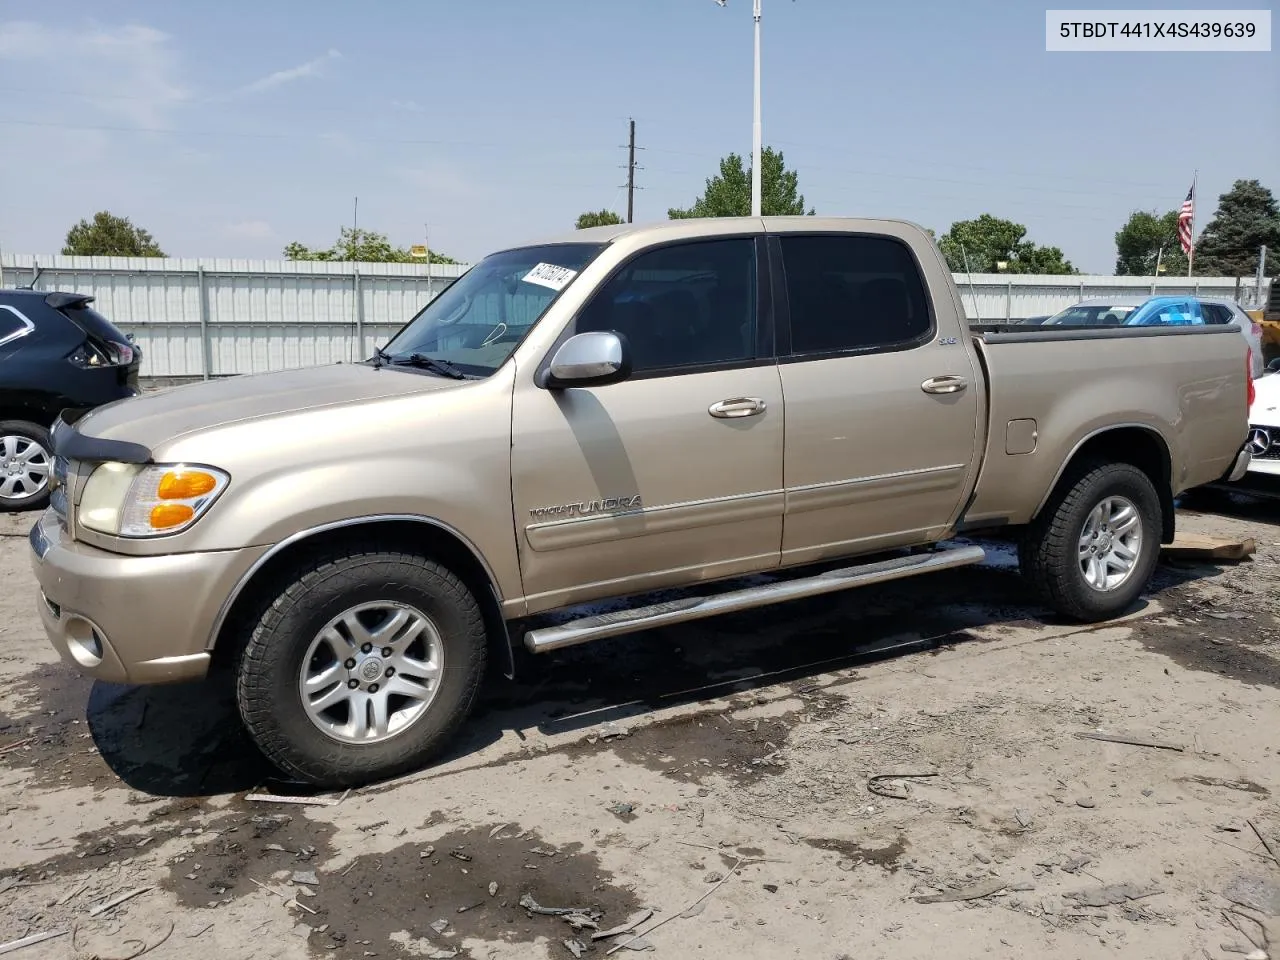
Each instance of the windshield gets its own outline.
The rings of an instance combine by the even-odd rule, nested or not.
[[[1045,325],[1078,325],[1083,326],[1123,324],[1127,316],[1137,308],[1133,305],[1097,305],[1089,306],[1077,305],[1068,308],[1054,315],[1045,321]]]
[[[604,246],[596,243],[566,243],[535,246],[504,251],[485,258],[430,302],[383,349],[384,359],[407,359],[415,355],[451,363],[465,375],[487,376],[500,368],[557,295]]]

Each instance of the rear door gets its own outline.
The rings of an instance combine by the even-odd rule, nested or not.
[[[779,301],[780,367],[786,411],[784,563],[805,562],[883,547],[931,541],[954,521],[976,468],[983,381],[961,336],[967,336],[940,264],[932,261],[924,271],[904,239],[892,235],[782,233],[770,240],[783,276]]]
[[[773,349],[767,281],[759,265],[764,241],[747,235],[667,244],[641,251],[620,266],[585,305],[565,334],[612,329],[627,338],[634,368],[628,379],[604,386],[546,390],[520,378],[513,404],[512,491],[523,581],[530,612],[677,583],[682,584],[776,567],[781,543],[783,424],[782,391]]]

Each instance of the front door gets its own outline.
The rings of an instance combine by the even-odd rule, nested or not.
[[[981,375],[958,337],[965,324],[957,315],[940,265],[931,263],[928,284],[906,243],[889,235],[782,233],[772,244],[784,267],[786,324],[780,367],[786,411],[784,563],[800,563],[935,539],[957,515],[978,459]]]
[[[643,250],[623,265],[587,303],[574,322],[574,333],[614,329],[627,340],[634,368],[628,380],[602,386],[547,391],[520,378],[513,406],[513,499],[523,581],[530,612],[677,583],[728,576],[777,566],[781,541],[782,513],[783,408],[779,372],[763,334],[770,306],[759,294],[758,241],[748,236],[668,244]]]

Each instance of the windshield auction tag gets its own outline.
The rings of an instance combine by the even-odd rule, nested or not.
[[[521,279],[525,282],[534,283],[558,291],[568,284],[576,275],[577,271],[552,264],[541,262],[535,266]]]

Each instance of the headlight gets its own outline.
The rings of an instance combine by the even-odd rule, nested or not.
[[[109,462],[98,465],[85,485],[77,513],[78,522],[89,529],[115,536],[130,537],[150,537],[177,533],[193,524],[215,501],[230,480],[228,474],[215,468],[200,465],[168,464],[146,466]]]

